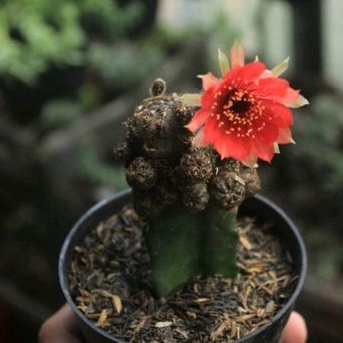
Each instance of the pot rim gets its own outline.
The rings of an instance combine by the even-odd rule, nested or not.
[[[65,270],[66,257],[71,242],[80,225],[100,209],[117,199],[128,195],[132,192],[128,189],[116,193],[109,198],[99,202],[86,211],[77,221],[72,227],[65,239],[60,254],[58,268],[59,281],[65,298],[68,303],[81,321],[101,335],[113,342],[118,343],[127,343],[127,342],[108,333],[95,325],[93,321],[90,320],[78,309],[71,296],[69,288],[69,284]],[[285,221],[287,225],[291,230],[299,249],[299,254],[302,258],[299,270],[296,287],[287,301],[279,311],[271,318],[269,322],[256,329],[249,335],[234,341],[234,343],[243,343],[246,339],[257,335],[285,315],[288,310],[295,302],[301,291],[305,280],[307,269],[307,255],[305,246],[302,238],[297,228],[293,222],[285,212],[271,200],[264,196],[259,194],[256,194],[252,197],[255,198],[263,204],[270,208]]]

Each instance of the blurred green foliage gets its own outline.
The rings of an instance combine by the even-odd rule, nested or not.
[[[104,103],[127,91],[131,91],[138,87],[146,80],[151,78],[167,59],[169,55],[173,54],[186,42],[192,39],[194,33],[189,31],[174,32],[163,27],[158,27],[147,33],[135,41],[131,41],[125,38],[110,44],[104,41],[96,40],[89,43],[84,63],[85,71],[85,79],[79,87],[76,95],[72,98],[66,98],[60,97],[46,102],[43,107],[41,115],[41,125],[48,130],[66,127],[68,125],[78,117],[90,112],[95,108]]]
[[[295,117],[294,136],[299,143],[295,149],[289,149],[290,158],[293,160],[292,169],[294,180],[298,182],[306,182],[303,178],[307,175],[312,175],[321,186],[325,190],[336,193],[340,193],[343,188],[343,117],[342,113],[343,103],[342,97],[337,95],[322,93],[315,96],[311,101],[310,107],[305,111]],[[311,174],[308,168],[309,163],[311,166]]]
[[[82,170],[82,176],[89,182],[95,185],[99,188],[101,187],[105,188],[109,191],[113,192],[114,191],[118,192],[127,188],[127,184],[126,182],[123,168],[120,166],[115,166],[102,158],[100,158],[95,148],[90,141],[83,143],[80,149],[77,154],[77,160],[80,170]]]
[[[17,79],[27,83],[34,83],[41,74],[52,64],[83,64],[85,60],[85,47],[88,42],[87,25],[91,27],[93,31],[101,33],[103,37],[112,41],[122,36],[136,21],[143,9],[140,2],[131,2],[124,8],[119,7],[115,0],[61,0],[57,2],[53,0],[2,0],[0,8],[0,76],[12,79]]]
[[[105,87],[110,89],[114,87],[124,90],[133,87],[142,82],[149,73],[151,73],[162,64],[164,57],[163,51],[157,46],[143,47],[123,42],[125,43],[117,44],[112,46],[103,44],[95,43],[89,48],[88,64],[89,68],[97,71],[103,82]]]
[[[50,101],[43,107],[41,115],[41,119],[44,129],[52,129],[66,126],[81,115],[82,111],[81,105],[76,101],[72,99],[61,98],[54,100]]]

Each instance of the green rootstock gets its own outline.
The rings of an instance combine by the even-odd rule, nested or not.
[[[197,275],[206,275],[221,274],[227,277],[234,277],[237,271],[236,262],[236,252],[238,237],[235,229],[236,213],[215,209],[210,207],[203,211],[192,213],[188,212],[180,206],[169,207],[157,217],[150,220],[149,229],[146,234],[146,239],[151,261],[152,272],[156,290],[158,296],[163,297],[167,295],[177,287],[186,282],[191,278]]]

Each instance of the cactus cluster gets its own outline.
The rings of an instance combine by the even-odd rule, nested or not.
[[[147,218],[158,215],[166,206],[181,202],[186,209],[192,211],[201,211],[211,204],[220,209],[235,210],[244,198],[257,192],[260,187],[260,181],[256,169],[245,166],[241,162],[231,159],[221,159],[215,150],[208,147],[192,147],[193,134],[184,126],[191,120],[196,108],[187,106],[180,101],[176,94],[165,95],[165,84],[163,80],[157,78],[151,88],[151,97],[143,100],[136,108],[133,115],[124,124],[126,131],[125,139],[115,149],[116,156],[124,161],[127,181],[133,191],[133,197],[134,205],[138,213]]]

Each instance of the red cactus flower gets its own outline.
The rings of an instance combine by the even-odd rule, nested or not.
[[[232,157],[250,166],[256,165],[258,158],[270,162],[278,148],[278,144],[294,143],[290,129],[293,122],[292,114],[288,107],[298,107],[308,104],[308,101],[289,85],[288,80],[277,77],[288,68],[288,58],[271,70],[266,69],[266,66],[257,59],[253,63],[244,64],[244,49],[239,43],[235,43],[230,52],[230,64],[227,57],[219,50],[219,63],[222,74],[222,79],[216,78],[211,72],[202,76],[203,94],[185,94],[181,100],[190,105],[200,106],[199,110],[195,113],[191,121],[186,127],[196,134],[192,144],[200,146],[213,145],[216,150],[222,158]]]

